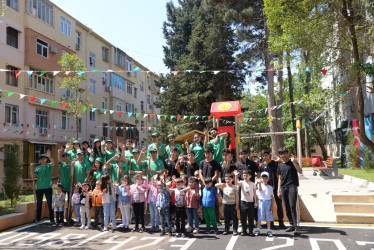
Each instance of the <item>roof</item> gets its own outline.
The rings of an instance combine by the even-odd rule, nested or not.
[[[185,140],[192,141],[193,141],[193,137],[195,133],[198,133],[202,135],[202,136],[206,136],[204,134],[204,132],[197,130],[193,130],[185,134],[181,135],[176,138],[175,137],[175,141],[184,142]]]

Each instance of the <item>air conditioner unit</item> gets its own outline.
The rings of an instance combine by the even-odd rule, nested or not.
[[[47,134],[48,133],[48,129],[46,128],[39,128],[39,133],[43,135],[43,134]]]
[[[75,46],[76,50],[80,50],[81,48],[80,44],[75,44]]]
[[[107,92],[111,92],[112,91],[112,87],[110,86],[106,86],[105,89]]]
[[[57,47],[53,45],[50,45],[49,48],[50,52],[56,54],[57,52]]]

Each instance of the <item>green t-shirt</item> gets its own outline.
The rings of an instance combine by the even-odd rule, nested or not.
[[[194,160],[197,164],[201,163],[199,162],[205,159],[204,152],[204,146],[201,146],[203,145],[192,143],[189,147],[189,149],[195,153],[195,157]],[[192,146],[195,145],[194,147]]]
[[[95,177],[95,181],[97,181],[101,179],[99,178],[103,175],[103,171],[101,170],[95,170],[93,173],[94,179]]]
[[[142,171],[147,169],[146,165],[144,165],[138,164],[138,163],[135,159],[131,159],[131,170],[134,171]],[[131,183],[133,183],[133,177],[137,174],[131,174]],[[128,165],[128,170],[130,170],[130,165]]]
[[[89,163],[84,161],[81,162],[77,161],[76,160],[74,167],[74,184],[79,183],[77,182],[84,183],[85,179],[87,176],[87,172],[91,170],[91,167]]]
[[[70,161],[72,161],[77,158],[77,153],[78,152],[71,150],[66,153],[68,153],[70,157]]]
[[[129,159],[132,158],[133,158],[133,156],[131,152],[131,150],[125,150],[125,158]]]
[[[208,146],[212,148],[213,150],[213,160],[217,161],[218,163],[222,163],[223,161],[222,151],[225,147],[224,141],[224,137],[223,136],[219,136],[218,139],[217,144],[215,143],[215,139],[210,140],[208,144]]]
[[[150,169],[154,171],[163,171],[165,170],[163,161],[162,161],[158,159],[156,161],[152,161],[151,159],[150,164]],[[148,172],[148,160],[144,161],[146,169],[146,172]],[[146,173],[149,174],[149,178],[150,178],[155,174],[153,173]]]
[[[112,158],[116,153],[113,151],[105,151],[105,162],[103,164]],[[114,162],[115,161],[111,162],[111,165],[117,164]]]
[[[37,166],[34,171],[34,174],[38,175],[37,178],[36,188],[37,190],[41,189],[45,189],[52,188],[52,174],[53,168],[50,163],[47,163],[47,164],[43,166],[41,165]]]
[[[157,152],[157,156],[158,160],[163,161],[165,156],[165,148],[164,144],[163,144],[160,142],[158,142],[158,147],[161,152],[163,155],[164,156],[159,156]],[[147,153],[147,157],[151,156],[150,155],[149,151],[149,147],[148,146]]]
[[[118,164],[116,162],[115,164],[110,166],[112,166],[111,176],[112,178],[112,182],[118,181],[117,180],[117,175],[119,168]],[[128,166],[125,162],[121,160],[123,170],[124,170],[126,175],[128,175]],[[121,181],[120,181],[122,177],[122,175],[120,171],[119,176],[118,182],[121,183]]]
[[[178,158],[181,153],[183,153],[183,151],[180,145],[178,144],[174,144],[174,147],[177,147],[178,151],[177,149],[177,153],[176,157]],[[171,146],[169,145],[167,145],[165,149],[166,157],[167,155],[166,159],[169,159],[170,157],[170,150]]]
[[[66,164],[65,162],[61,162],[60,164],[59,162],[60,174],[60,182],[63,186],[63,191],[68,192],[70,192],[70,178],[71,168],[70,164]]]
[[[85,152],[84,155],[84,161],[89,162],[90,162],[89,157],[90,159],[90,156],[88,152]]]

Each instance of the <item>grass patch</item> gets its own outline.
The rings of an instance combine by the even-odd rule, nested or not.
[[[13,207],[11,207],[10,200],[6,199],[2,199],[4,200],[0,200],[0,216],[12,213],[16,212],[15,211],[15,206]],[[18,200],[17,199],[16,204],[26,202],[34,201],[34,197],[33,194],[29,194],[31,195],[20,196]]]
[[[342,174],[352,176],[358,178],[367,180],[372,181],[374,181],[374,170],[366,171],[360,168],[354,168],[356,169],[348,168],[339,168],[338,171],[339,174]]]

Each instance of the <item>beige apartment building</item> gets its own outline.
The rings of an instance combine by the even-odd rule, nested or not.
[[[123,142],[128,138],[134,139],[139,147],[144,143],[144,139],[158,122],[157,116],[160,112],[153,105],[160,91],[156,86],[157,76],[119,48],[114,46],[102,37],[51,2],[44,0],[28,0],[24,1],[10,0],[5,2],[8,6],[3,17],[0,17],[0,40],[0,87],[2,95],[0,107],[0,147],[6,147],[14,142],[20,146],[20,159],[23,164],[23,182],[29,184],[31,180],[28,172],[29,162],[36,162],[39,155],[50,149],[56,160],[57,149],[76,137],[76,120],[66,112],[61,103],[63,99],[72,97],[69,91],[59,88],[64,76],[64,72],[53,72],[61,69],[58,62],[64,53],[76,53],[84,62],[88,72],[85,74],[88,79],[80,84],[83,94],[89,98],[94,110],[86,110],[78,120],[79,140],[111,139],[115,142]],[[3,179],[4,153],[0,153],[0,187]],[[55,168],[55,180],[59,175],[59,169]]]

